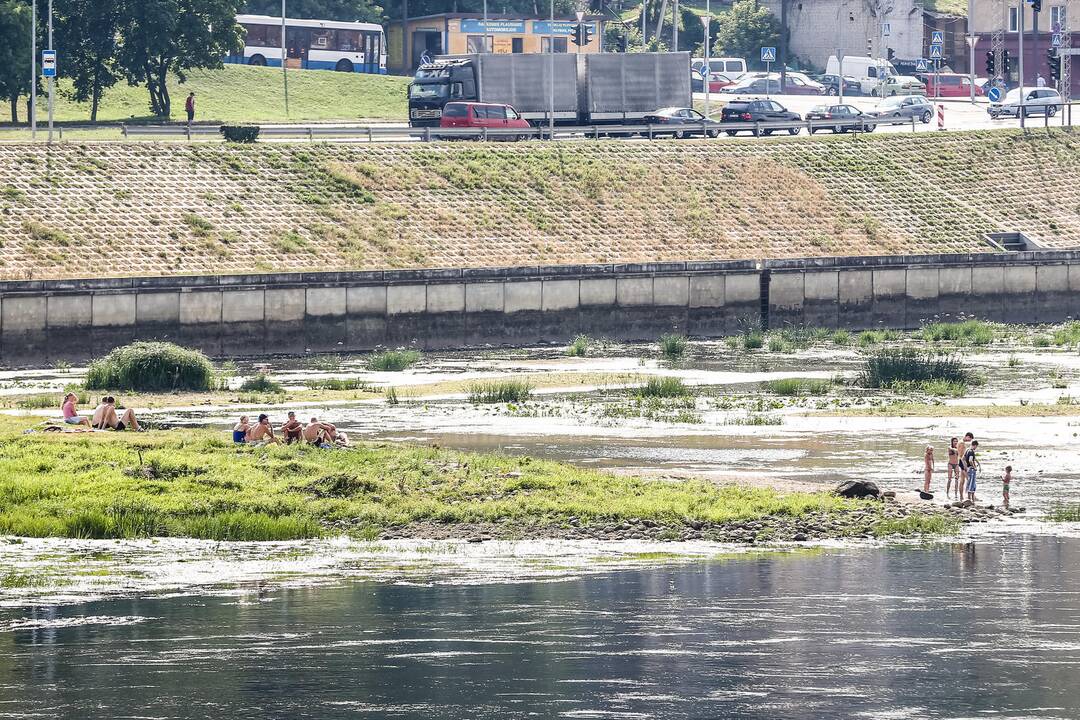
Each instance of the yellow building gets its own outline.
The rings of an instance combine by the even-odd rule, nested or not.
[[[541,53],[549,51],[549,43],[554,42],[554,53],[596,53],[602,51],[603,20],[601,16],[584,16],[583,21],[592,31],[591,41],[586,46],[578,46],[572,41],[577,23],[576,18],[558,17],[553,25],[549,19],[489,15],[486,24],[481,14],[447,13],[408,19],[406,27],[407,48],[402,46],[402,22],[392,22],[387,26],[388,70],[393,73],[412,74],[425,51],[432,57],[449,54],[453,55],[484,52],[486,39],[487,50],[494,53]]]

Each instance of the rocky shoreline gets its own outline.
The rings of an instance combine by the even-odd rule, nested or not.
[[[881,522],[898,521],[918,516],[937,517],[955,526],[999,520],[1024,511],[1020,508],[1009,511],[988,506],[976,506],[965,503],[938,505],[904,502],[886,494],[881,501],[869,501],[849,511],[828,513],[812,512],[799,517],[775,516],[721,523],[690,521],[682,523],[665,523],[645,518],[630,518],[620,521],[587,521],[571,516],[560,522],[523,523],[518,521],[475,523],[442,523],[426,521],[385,528],[379,535],[380,540],[466,540],[472,542],[495,540],[636,540],[666,542],[701,541],[751,545],[778,542],[808,542],[835,539],[862,539],[878,537]],[[905,537],[902,533],[887,533],[893,537]]]

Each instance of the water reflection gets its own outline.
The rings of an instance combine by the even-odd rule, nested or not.
[[[938,718],[1007,717],[1072,718],[1080,713],[1080,569],[1080,540],[1014,535],[993,543],[831,550],[628,570],[551,582],[422,585],[358,582],[326,587],[252,592],[240,598],[184,595],[128,599],[37,611],[38,617],[55,621],[0,634],[0,713],[18,717],[183,717],[198,716],[500,718],[549,717],[701,718]],[[64,624],[77,616],[121,618],[119,623]]]

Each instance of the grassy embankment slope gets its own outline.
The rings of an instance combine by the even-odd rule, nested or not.
[[[404,121],[407,117],[407,86],[409,79],[405,77],[323,71],[291,71],[288,78],[290,113],[285,115],[282,70],[272,68],[229,65],[220,70],[192,70],[182,85],[173,76],[169,88],[172,101],[173,120],[184,118],[184,102],[188,92],[195,91],[197,100],[197,122],[292,122],[382,120]],[[149,114],[148,95],[145,87],[120,83],[104,93],[98,115],[98,122],[160,122]],[[54,116],[59,123],[87,123],[90,117],[90,103],[77,103],[70,98],[70,83],[62,78],[59,82]],[[39,110],[39,123],[45,120],[44,110]],[[24,99],[20,105],[20,114],[26,109]],[[10,115],[0,115],[0,119],[10,120]]]
[[[346,451],[329,451],[297,446],[260,448],[234,446],[225,435],[201,431],[153,431],[143,434],[23,435],[24,421],[0,422],[0,534],[97,538],[163,536],[251,540],[289,539],[347,532],[363,537],[377,537],[382,529],[422,522],[446,524],[508,523],[509,534],[529,535],[529,527],[564,525],[574,516],[583,524],[648,519],[674,528],[775,516],[799,516],[814,512],[834,513],[868,506],[826,494],[782,494],[764,489],[721,488],[704,481],[659,481],[616,476],[546,461],[398,446],[365,446]],[[926,529],[942,529],[939,519],[928,519]]]
[[[299,145],[62,144],[58,146],[0,145],[0,278],[33,278],[300,270],[492,266],[986,251],[984,232],[1019,231],[1050,247],[1074,247],[1080,237],[1080,137],[1064,132],[991,132],[727,141],[588,142],[557,144],[482,145],[470,143],[355,146]]]

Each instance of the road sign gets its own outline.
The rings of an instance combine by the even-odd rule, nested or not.
[[[924,72],[928,70],[928,62],[924,59],[921,58],[916,61],[916,70],[919,72]]]
[[[1056,33],[1052,35],[1051,45],[1056,48],[1061,46],[1062,42],[1062,37],[1060,33]]]
[[[932,36],[931,45],[943,45],[943,31],[932,31]]]
[[[929,55],[930,59],[935,60],[939,60],[943,58],[942,50],[942,46],[939,44],[934,44],[930,46],[930,51]]]
[[[988,91],[987,96],[990,102],[996,102],[1000,101],[1001,97],[1001,89],[997,87],[993,87]]]
[[[42,53],[42,76],[46,78],[56,78],[56,51],[52,50],[44,50]]]
[[[777,55],[775,47],[762,46],[761,49],[761,62],[775,62]]]
[[[889,37],[891,33],[891,23],[887,22],[882,23],[882,37]]]

